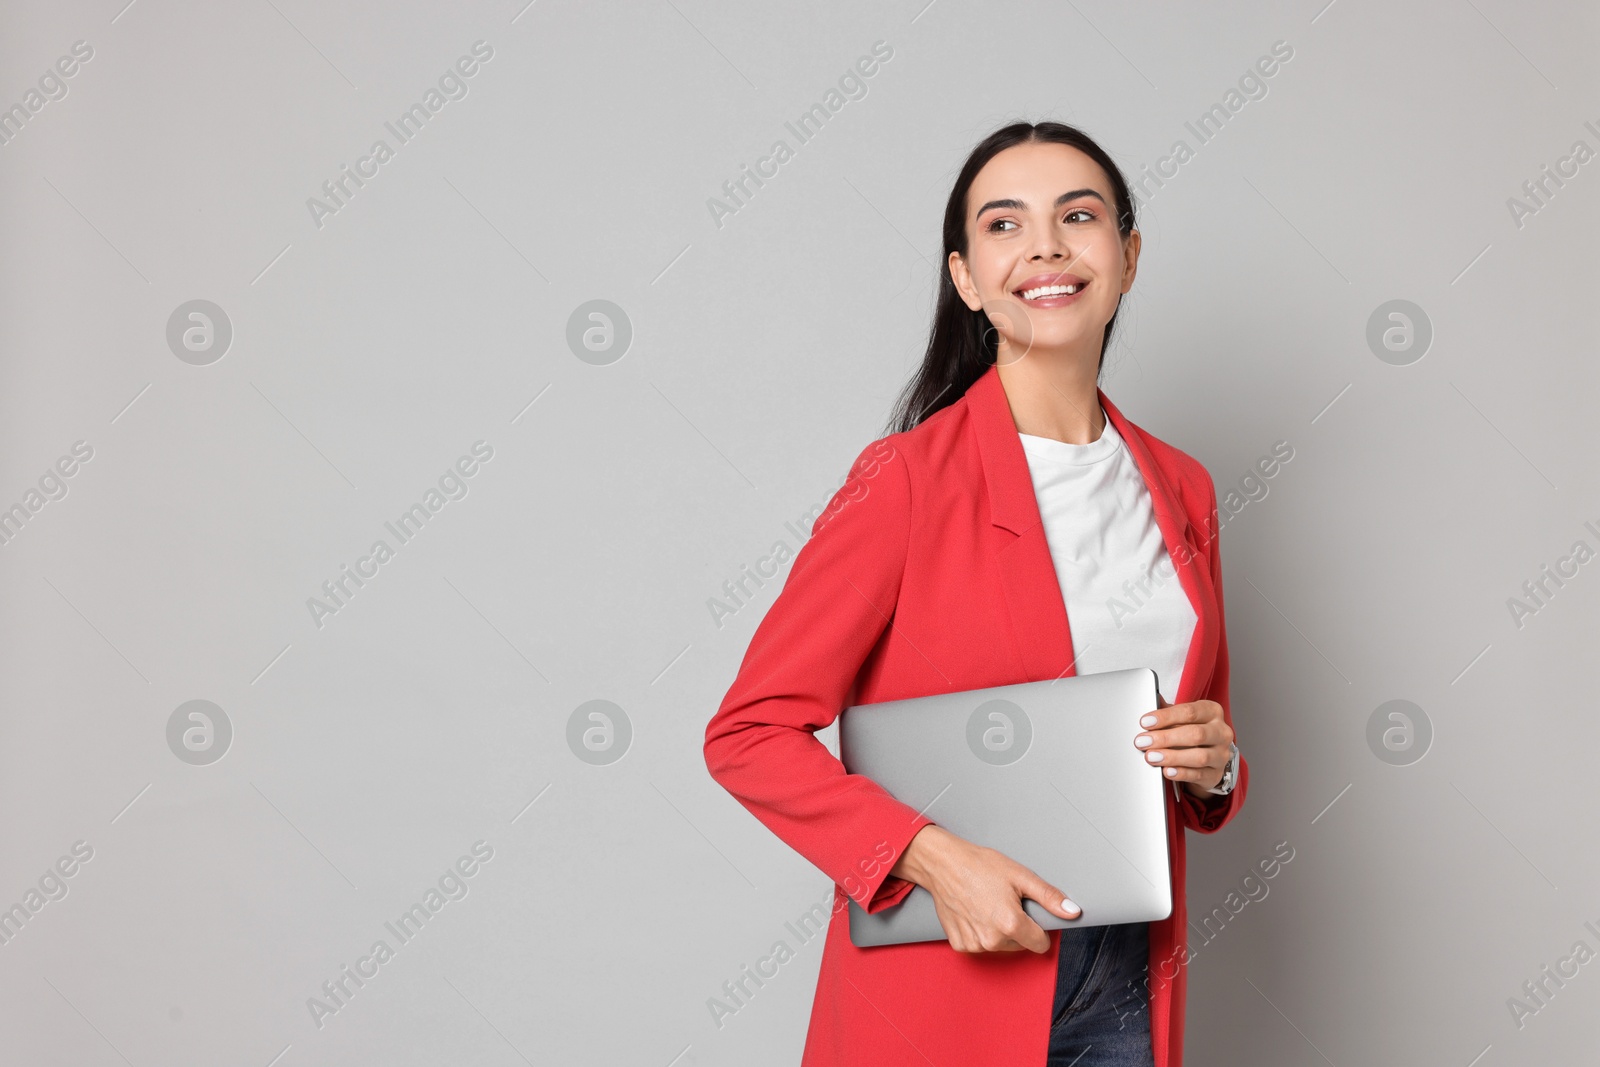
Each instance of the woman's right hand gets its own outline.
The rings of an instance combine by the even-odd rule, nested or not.
[[[1053,914],[1066,919],[1078,918],[1082,911],[1065,894],[1027,868],[994,849],[969,842],[931,823],[916,833],[890,873],[923,887],[934,897],[937,915],[953,949],[964,953],[1026,950],[1043,953],[1049,950],[1049,936],[1022,908],[1021,899],[1032,899]]]

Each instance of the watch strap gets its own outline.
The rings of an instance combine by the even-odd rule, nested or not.
[[[1217,787],[1208,787],[1206,792],[1216,795],[1227,795],[1232,792],[1237,780],[1237,771],[1239,755],[1237,745],[1230,743],[1230,754],[1228,762],[1225,766],[1222,778]]]

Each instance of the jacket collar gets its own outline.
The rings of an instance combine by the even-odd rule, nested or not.
[[[1020,535],[1041,522],[1027,460],[997,367],[991,364],[969,389],[966,395],[981,455],[988,491],[991,522]],[[1128,421],[1098,386],[1096,396],[1109,421],[1127,444],[1150,491],[1153,511],[1171,549],[1175,540],[1182,540],[1192,524],[1181,510],[1169,480],[1136,427]]]
[[[999,554],[1000,573],[1013,618],[1017,649],[1029,681],[1075,674],[1076,657],[1025,454],[997,368],[992,364],[969,388],[964,397],[982,461],[991,523],[1019,536]],[[1097,386],[1096,395],[1108,419],[1126,443],[1147,486],[1154,516],[1197,619],[1175,703],[1192,699],[1209,684],[1217,640],[1217,602],[1194,529],[1174,492],[1172,480],[1141,434]]]

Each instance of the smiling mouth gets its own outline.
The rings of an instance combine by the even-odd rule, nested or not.
[[[1087,288],[1090,283],[1086,281],[1063,285],[1055,285],[1043,286],[1014,291],[1016,295],[1025,302],[1031,303],[1057,299],[1068,296],[1075,296]]]

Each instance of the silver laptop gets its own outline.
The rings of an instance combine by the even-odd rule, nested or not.
[[[1045,930],[1159,920],[1171,915],[1171,899],[1164,777],[1133,744],[1141,717],[1158,707],[1156,673],[1147,667],[853,706],[840,713],[840,757],[847,771],[874,779],[892,795],[956,835],[1004,853],[1058,887],[1083,910],[1075,921],[1057,918],[1033,900],[1023,899],[1024,911]],[[930,893],[918,885],[898,904],[871,915],[851,899],[849,929],[852,944],[863,947],[947,939]]]

